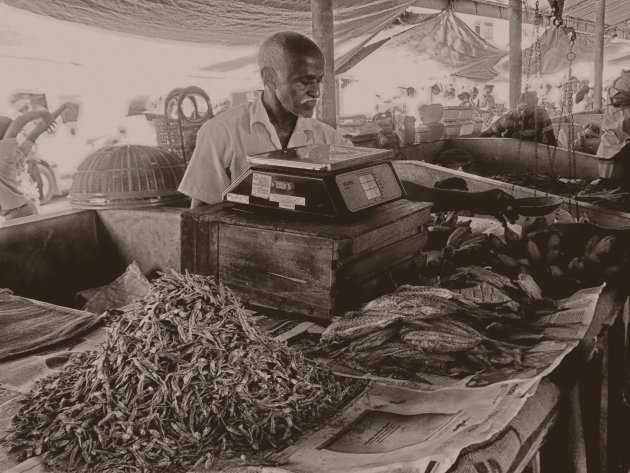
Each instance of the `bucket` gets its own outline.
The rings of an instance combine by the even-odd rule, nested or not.
[[[461,126],[459,134],[461,136],[470,136],[474,134],[475,127],[475,123],[476,122],[472,121],[461,122]]]
[[[623,177],[623,164],[612,159],[603,159],[599,158],[598,161],[599,178],[618,178]]]

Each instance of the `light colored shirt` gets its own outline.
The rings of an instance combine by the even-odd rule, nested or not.
[[[25,172],[26,159],[34,144],[26,140],[19,144],[16,138],[4,139],[0,141],[0,214],[4,214],[7,211],[23,206],[30,201],[19,189],[19,178],[21,173]]]
[[[598,158],[609,159],[613,157],[626,145],[630,142],[630,104],[617,106],[609,104],[606,108],[601,124],[602,133],[600,144],[597,153]],[[630,71],[623,71],[620,77],[618,77],[608,91],[609,100],[617,94],[627,94],[630,98]]]
[[[268,152],[282,148],[276,131],[271,123],[260,97],[256,102],[241,105],[218,115],[207,122],[200,128],[197,134],[196,146],[179,188],[180,192],[208,204],[220,202],[223,192],[248,169],[247,155]],[[298,117],[296,125],[288,144],[289,148],[314,144],[353,145],[341,133],[328,125],[311,118]]]

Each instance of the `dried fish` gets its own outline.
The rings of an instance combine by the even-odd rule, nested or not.
[[[401,315],[390,313],[386,311],[380,312],[374,312],[366,311],[363,315],[346,319],[340,319],[328,326],[322,335],[321,340],[322,344],[339,343],[353,339],[387,327],[397,322],[401,317]]]
[[[47,464],[77,471],[151,471],[174,472],[190,470],[196,465],[210,466],[214,459],[229,451],[281,448],[298,432],[315,424],[334,412],[352,384],[337,381],[329,370],[303,358],[301,354],[260,332],[251,322],[240,302],[228,288],[205,277],[171,272],[155,281],[149,296],[133,310],[117,317],[109,331],[106,341],[99,351],[78,354],[56,375],[42,379],[25,398],[18,414],[14,417],[9,443],[22,459],[42,453]]]

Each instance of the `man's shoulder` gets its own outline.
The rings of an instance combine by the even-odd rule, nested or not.
[[[210,131],[215,129],[219,129],[227,127],[232,128],[239,125],[249,124],[250,110],[251,104],[247,103],[248,104],[242,104],[218,114],[203,124],[201,130],[206,130]]]
[[[327,137],[332,136],[343,136],[342,133],[333,127],[323,122],[313,118],[311,118],[311,125],[314,131],[319,131]]]

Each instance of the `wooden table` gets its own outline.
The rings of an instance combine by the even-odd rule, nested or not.
[[[543,380],[537,392],[528,400],[510,425],[489,442],[469,448],[460,457],[449,473],[476,472],[480,473],[521,472],[527,470],[536,473],[542,465],[543,471],[579,473],[595,472],[618,473],[614,466],[619,463],[624,453],[623,448],[628,438],[627,406],[623,404],[622,391],[627,365],[625,355],[625,326],[623,322],[628,313],[627,292],[619,288],[606,287],[598,300],[593,320],[583,340],[550,376]],[[537,421],[536,428],[520,429],[516,427],[527,421]],[[508,465],[503,457],[507,449],[514,456]],[[624,408],[627,415],[621,415]]]
[[[587,472],[586,465],[592,466],[587,471],[618,472],[612,467],[620,457],[627,442],[627,429],[622,417],[617,415],[623,406],[621,388],[625,365],[614,362],[620,359],[625,360],[621,354],[625,348],[625,327],[623,314],[627,317],[626,292],[616,288],[605,288],[598,301],[593,320],[584,339],[550,376],[542,380],[535,394],[528,399],[520,411],[507,427],[488,442],[466,448],[448,473],[519,473],[527,470],[537,473],[542,462],[543,471],[560,472]],[[46,471],[38,458],[31,458],[4,473],[42,473]],[[583,401],[591,399],[594,386],[602,401],[576,409],[580,396]],[[573,389],[579,385],[581,389]]]

